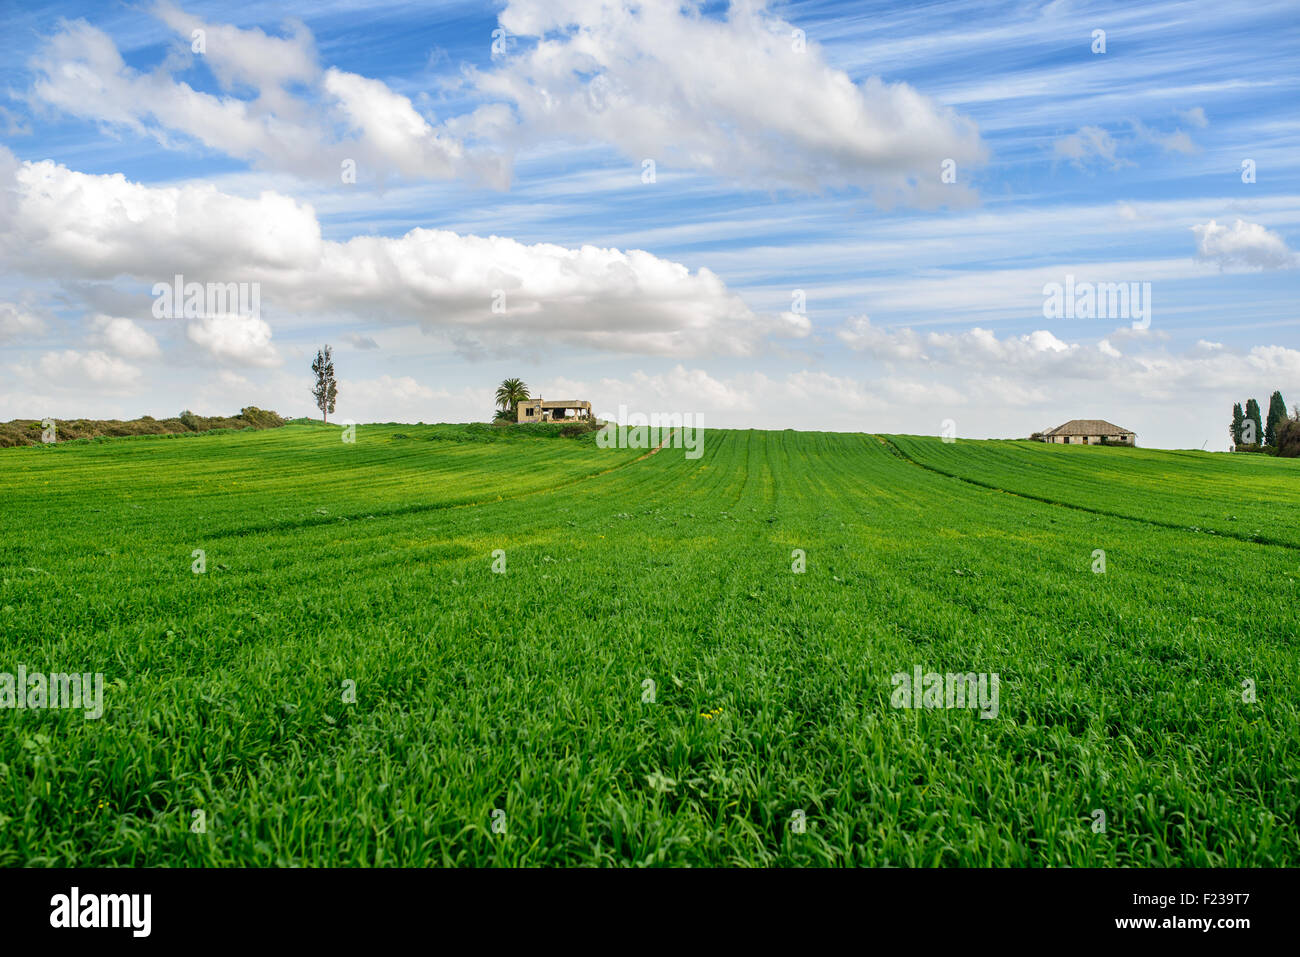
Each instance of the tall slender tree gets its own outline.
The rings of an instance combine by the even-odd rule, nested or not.
[[[1232,417],[1232,421],[1230,427],[1230,432],[1234,445],[1240,445],[1242,442],[1242,433],[1244,421],[1244,414],[1241,403],[1234,403]]]
[[[1263,424],[1259,405],[1256,399],[1252,398],[1247,401],[1245,412],[1245,420],[1243,432],[1243,443],[1249,445],[1261,444],[1264,438],[1263,431]]]
[[[1265,428],[1265,440],[1267,445],[1277,447],[1278,426],[1287,419],[1287,411],[1284,399],[1279,391],[1275,391],[1270,398],[1269,406]]]
[[[327,423],[327,415],[334,412],[337,395],[337,383],[335,378],[331,347],[327,343],[318,354],[312,366],[316,381],[313,391],[317,407],[322,411],[322,421]]]

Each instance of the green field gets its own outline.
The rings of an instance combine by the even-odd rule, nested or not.
[[[0,672],[103,672],[105,715],[96,721],[70,710],[0,710],[0,865],[1300,865],[1300,461],[1241,456],[801,432],[708,432],[703,457],[597,449],[593,438],[522,437],[479,426],[361,425],[352,445],[334,427],[292,425],[271,431],[112,440],[0,450]],[[925,671],[999,674],[999,711],[891,707],[892,674]],[[792,573],[792,550],[806,552],[806,573]]]

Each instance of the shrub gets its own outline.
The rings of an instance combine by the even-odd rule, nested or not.
[[[96,440],[103,437],[128,437],[158,435],[192,434],[203,432],[274,428],[286,424],[284,419],[272,411],[250,406],[242,409],[238,417],[202,417],[186,409],[179,417],[159,420],[146,416],[131,420],[57,420],[57,435],[59,443],[82,440]],[[25,446],[41,444],[42,423],[38,420],[15,419],[7,423],[0,423],[0,447]]]
[[[559,432],[562,437],[578,437],[593,432],[599,431],[601,426],[593,420],[584,420],[578,422],[568,423],[564,424]]]
[[[240,410],[239,418],[255,428],[259,429],[280,427],[285,424],[285,420],[277,414],[271,411],[263,410],[254,406],[248,406]]]

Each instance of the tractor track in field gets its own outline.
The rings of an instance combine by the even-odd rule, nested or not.
[[[207,536],[211,539],[223,539],[247,535],[321,527],[336,524],[340,521],[356,522],[465,508],[475,508],[494,504],[521,500],[537,495],[548,494],[628,468],[649,458],[665,448],[678,430],[674,430],[654,448],[635,458],[620,463],[611,467],[541,488],[510,495],[501,495],[491,498],[466,502],[420,503],[385,510],[325,515],[293,521],[279,522],[214,532]]]
[[[1300,552],[1300,544],[1258,535],[1248,536],[1232,532],[1197,528],[1170,522],[1130,515],[1094,507],[1071,503],[1008,489],[995,484],[964,476],[918,461],[910,456],[892,440],[882,435],[873,435],[893,454],[907,463],[927,471],[974,486],[1010,495],[1027,500],[1097,515],[1142,523],[1150,526],[1192,533],[1206,534],[1251,544],[1277,546]]]

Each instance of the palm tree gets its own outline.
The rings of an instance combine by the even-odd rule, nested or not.
[[[507,416],[502,416],[498,412],[498,417],[507,418],[512,421],[516,418],[516,408],[519,402],[524,401],[530,398],[528,387],[519,378],[506,378],[496,390],[496,404]]]

